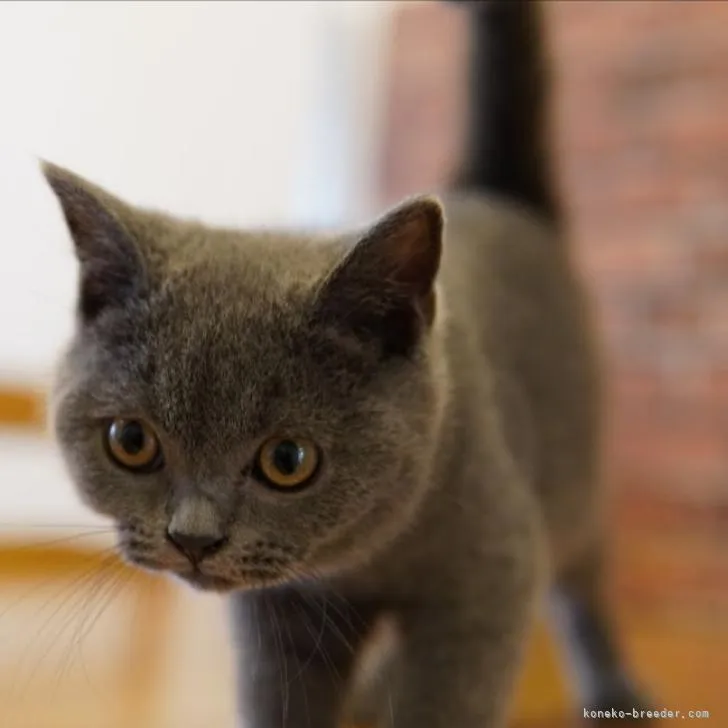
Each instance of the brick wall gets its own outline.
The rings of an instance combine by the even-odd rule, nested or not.
[[[609,432],[610,480],[617,498],[622,554],[632,567],[621,576],[620,588],[636,599],[679,599],[679,591],[701,592],[707,604],[728,604],[728,247],[728,2],[553,2],[547,3],[547,23],[555,64],[554,146],[577,259],[598,303],[609,360],[611,417]],[[397,15],[391,51],[390,108],[382,167],[382,200],[388,203],[412,191],[440,188],[458,158],[463,126],[466,29],[461,11],[441,3],[402,4]],[[651,544],[663,543],[662,550],[635,547],[637,534],[652,533]],[[688,555],[695,546],[705,551],[700,565]],[[662,592],[656,585],[655,572],[663,574]]]

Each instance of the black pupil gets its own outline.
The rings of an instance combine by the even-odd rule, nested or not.
[[[273,453],[273,462],[277,470],[282,474],[288,476],[293,475],[298,469],[303,461],[304,455],[304,450],[294,442],[286,440],[277,445]]]
[[[146,438],[144,430],[140,423],[136,422],[129,422],[123,426],[120,436],[120,442],[125,452],[131,455],[137,455],[144,449]]]

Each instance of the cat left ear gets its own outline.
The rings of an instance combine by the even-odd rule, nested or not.
[[[362,337],[380,341],[384,355],[406,355],[412,350],[423,331],[433,323],[435,312],[435,281],[440,265],[444,219],[442,205],[433,197],[420,197],[406,202],[383,217],[366,233],[324,283],[319,298],[319,305],[329,319],[334,319]]]
[[[41,168],[59,203],[75,246],[76,255],[80,263],[80,274],[79,311],[84,322],[92,322],[105,308],[123,305],[130,297],[138,297],[143,290],[145,278],[143,261],[138,246],[122,221],[128,206],[108,193],[67,170],[47,162],[42,162]]]

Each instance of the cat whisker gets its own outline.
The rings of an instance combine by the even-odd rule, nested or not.
[[[343,679],[334,662],[326,650],[325,643],[323,639],[328,625],[328,616],[326,613],[326,606],[324,603],[323,611],[319,611],[315,608],[316,613],[321,617],[321,626],[320,637],[316,643],[316,648],[313,650],[306,663],[307,666],[317,654],[320,654],[330,674],[335,680],[341,684],[343,683]],[[301,614],[303,621],[313,638],[315,629],[312,624],[308,612],[298,604],[295,605]],[[310,601],[306,602],[311,605]]]
[[[293,650],[298,667],[296,674],[292,677],[289,684],[292,685],[296,683],[296,681],[300,679],[304,671],[300,658],[299,658],[297,650]],[[304,688],[302,692],[306,708],[307,722],[310,728],[311,728],[311,722],[310,709],[307,692]],[[293,638],[290,625],[288,619],[283,619],[283,625],[289,638],[289,644],[293,645]]]
[[[328,614],[327,607],[335,607],[326,594],[322,593],[314,595],[301,592],[302,598],[317,611],[320,613],[326,627],[328,627],[333,635],[346,647],[350,654],[354,654],[356,650],[340,629],[335,620]],[[323,609],[319,611],[319,605],[316,600],[318,597],[322,600]],[[345,620],[344,616],[339,610],[335,610],[338,616]]]
[[[293,573],[297,573],[303,581],[309,581],[313,579],[326,585],[328,601],[338,614],[346,623],[349,628],[355,633],[360,632],[366,633],[370,630],[371,625],[360,613],[352,602],[348,599],[332,584],[328,581],[313,567],[307,567],[311,572],[307,574],[300,570],[295,570],[291,567]],[[343,610],[335,607],[333,599],[338,599],[343,606]],[[359,628],[352,624],[351,617],[355,618],[359,626]]]
[[[289,706],[290,692],[290,685],[288,681],[288,670],[285,652],[282,640],[278,618],[273,602],[268,600],[264,592],[263,600],[267,607],[270,621],[273,631],[274,640],[279,659],[279,665],[282,665],[282,671],[278,672],[281,685],[281,694],[283,697],[283,708],[282,725],[286,725]]]
[[[87,684],[94,690],[84,658],[83,652],[84,640],[87,639],[100,619],[114,600],[128,583],[131,578],[130,572],[125,570],[121,570],[112,581],[111,586],[104,601],[90,623],[81,634],[77,643],[79,659]]]
[[[325,631],[326,624],[323,620],[318,634],[316,635],[306,611],[296,604],[297,610],[300,614],[303,620],[305,626],[310,635],[314,640],[314,646],[311,652],[302,665],[299,665],[299,670],[294,679],[301,677],[315,656],[322,650],[323,638]]]
[[[105,560],[109,559],[118,558],[118,554],[116,545],[88,554],[85,560],[91,562],[96,562],[99,558],[103,559],[97,568],[100,569],[104,568]],[[47,582],[40,581],[36,583],[19,597],[6,606],[0,613],[0,620],[11,610],[22,601],[47,585]],[[61,592],[66,588],[73,588],[78,582],[82,582],[89,574],[93,574],[96,570],[95,569],[90,572],[83,572],[81,576],[74,578],[70,584],[61,585]],[[29,545],[28,548],[33,548],[33,545]],[[50,541],[51,545],[56,541]]]
[[[81,619],[76,621],[76,625],[60,666],[56,678],[56,691],[60,686],[61,680],[73,661],[74,647],[83,661],[81,641],[87,636],[101,614],[109,603],[106,599],[110,593],[112,597],[116,592],[116,587],[126,573],[122,568],[115,566],[110,573],[105,573],[97,582],[81,608],[83,613]],[[93,619],[90,628],[86,630],[86,626],[93,613],[93,603],[100,598],[104,598],[98,616]]]
[[[70,604],[72,608],[76,605],[79,598],[83,598],[86,589],[90,584],[93,594],[99,587],[98,580],[103,584],[109,576],[108,569],[113,568],[118,558],[115,548],[109,548],[99,564],[90,570],[83,573],[64,586],[68,593],[63,597],[35,635],[18,664],[13,682],[14,687],[17,678],[21,675],[23,663],[38,640],[42,638],[56,617]],[[58,639],[68,626],[68,619],[66,619],[55,637],[51,639],[46,649],[41,656],[25,682],[25,687],[21,692],[21,696],[31,683],[41,664],[56,644]],[[50,599],[40,608],[41,613],[50,604],[57,600]]]
[[[34,537],[29,539],[24,531],[24,527],[14,527],[10,530],[22,535],[25,542],[21,545],[11,545],[15,552],[31,551],[42,547],[57,546],[68,544],[79,541],[83,539],[90,539],[97,538],[114,533],[114,528],[106,528],[90,529],[86,531],[71,534],[71,535],[48,539]],[[54,529],[50,525],[48,529]],[[46,528],[44,527],[35,527],[38,528]]]

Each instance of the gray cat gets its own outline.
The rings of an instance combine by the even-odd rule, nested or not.
[[[606,708],[639,706],[612,641],[601,589],[605,530],[599,505],[599,377],[587,303],[572,269],[547,171],[543,126],[544,71],[534,3],[506,0],[471,8],[474,33],[472,140],[465,172],[444,204],[429,196],[408,200],[367,229],[331,237],[216,229],[130,206],[62,168],[44,163],[44,172],[62,207],[81,265],[77,331],[61,365],[54,393],[54,423],[72,476],[87,504],[115,520],[125,558],[142,567],[170,572],[199,588],[232,594],[240,663],[239,696],[242,721],[252,728],[331,728],[348,718],[401,728],[502,728],[507,718],[510,699],[542,588],[553,581],[560,596],[562,625],[579,669],[584,705]]]

